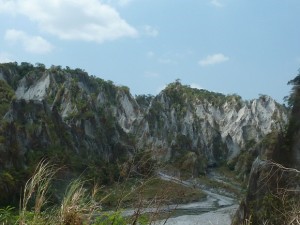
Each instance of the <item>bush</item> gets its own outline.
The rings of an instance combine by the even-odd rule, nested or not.
[[[17,216],[15,214],[15,208],[10,206],[8,206],[4,208],[0,208],[0,221],[1,225],[6,225],[15,224],[17,220]]]

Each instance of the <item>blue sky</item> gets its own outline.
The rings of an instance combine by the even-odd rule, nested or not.
[[[288,95],[291,88],[285,84],[296,75],[300,66],[300,0],[294,0],[148,0],[0,0],[0,62],[16,61],[20,62],[43,63],[47,66],[56,65],[68,66],[72,68],[81,68],[89,73],[107,80],[112,80],[115,84],[128,86],[133,94],[156,94],[169,83],[179,79],[185,84],[195,87],[228,94],[236,93],[247,99],[257,98],[259,94],[267,94],[281,102],[284,96]]]

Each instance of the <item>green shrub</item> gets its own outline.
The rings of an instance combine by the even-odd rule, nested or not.
[[[116,211],[118,212],[109,213],[105,213],[101,216],[97,217],[93,224],[91,225],[127,225],[128,223],[128,221],[122,216],[120,211]]]
[[[15,208],[10,206],[8,206],[4,208],[0,208],[0,224],[3,225],[7,225],[16,224],[17,220],[17,217],[15,213]]]

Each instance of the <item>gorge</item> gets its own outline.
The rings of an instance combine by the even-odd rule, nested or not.
[[[255,176],[255,165],[261,165],[257,158],[250,174],[252,164],[257,156],[264,159],[282,158],[274,149],[277,144],[272,141],[285,131],[286,127],[292,125],[289,121],[289,109],[264,94],[253,100],[244,100],[236,94],[226,95],[184,85],[178,80],[169,84],[156,96],[146,95],[132,96],[128,87],[115,85],[112,81],[105,81],[98,77],[89,75],[81,69],[62,68],[58,65],[47,68],[42,64],[33,65],[29,63],[8,63],[0,65],[0,189],[0,199],[1,205],[17,204],[20,197],[20,189],[33,172],[36,165],[42,159],[53,160],[58,166],[64,166],[63,179],[70,180],[84,172],[88,178],[100,184],[109,185],[117,181],[129,171],[131,159],[138,158],[140,163],[130,169],[137,174],[146,176],[150,173],[163,172],[168,175],[187,180],[209,175],[210,168],[228,167],[242,183],[247,184],[248,178]],[[293,115],[300,111],[294,108]],[[292,141],[297,142],[297,136]],[[293,148],[298,148],[296,142]]]

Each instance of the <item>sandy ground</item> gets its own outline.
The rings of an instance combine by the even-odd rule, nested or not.
[[[232,217],[235,213],[238,207],[236,199],[213,192],[204,188],[200,188],[197,184],[195,184],[190,181],[183,181],[175,177],[170,176],[159,172],[159,177],[164,180],[168,180],[185,186],[192,187],[197,187],[207,194],[206,199],[201,201],[202,202],[197,202],[186,204],[173,205],[162,207],[161,210],[166,212],[168,211],[177,210],[181,211],[182,215],[170,218],[166,222],[165,220],[157,221],[153,224],[158,225],[230,225]],[[122,216],[129,216],[135,214],[135,209],[128,209],[122,212]],[[155,212],[158,210],[155,208],[146,208],[140,213],[148,213]]]
[[[172,218],[168,219],[166,223],[163,223],[166,221],[158,221],[154,224],[157,225],[164,225],[162,224],[169,225],[230,225],[231,223],[231,218],[232,216],[235,212],[238,207],[238,205],[233,205],[231,206],[219,209],[218,210],[205,213],[198,215],[186,215]]]
[[[236,200],[232,198],[212,192],[206,189],[200,189],[208,195],[206,201],[184,205],[179,205],[178,208],[184,208],[188,209],[199,208],[205,208],[205,206],[208,208],[212,207],[212,211],[204,213],[197,215],[186,215],[170,218],[166,221],[156,221],[155,225],[211,225],[230,225],[232,216],[235,212],[238,207]],[[172,181],[181,184],[185,186],[189,186],[198,185],[192,183],[188,181],[182,181],[175,177],[169,176],[163,173],[159,173],[160,178],[166,180]],[[217,209],[213,209],[213,205],[221,208]]]

